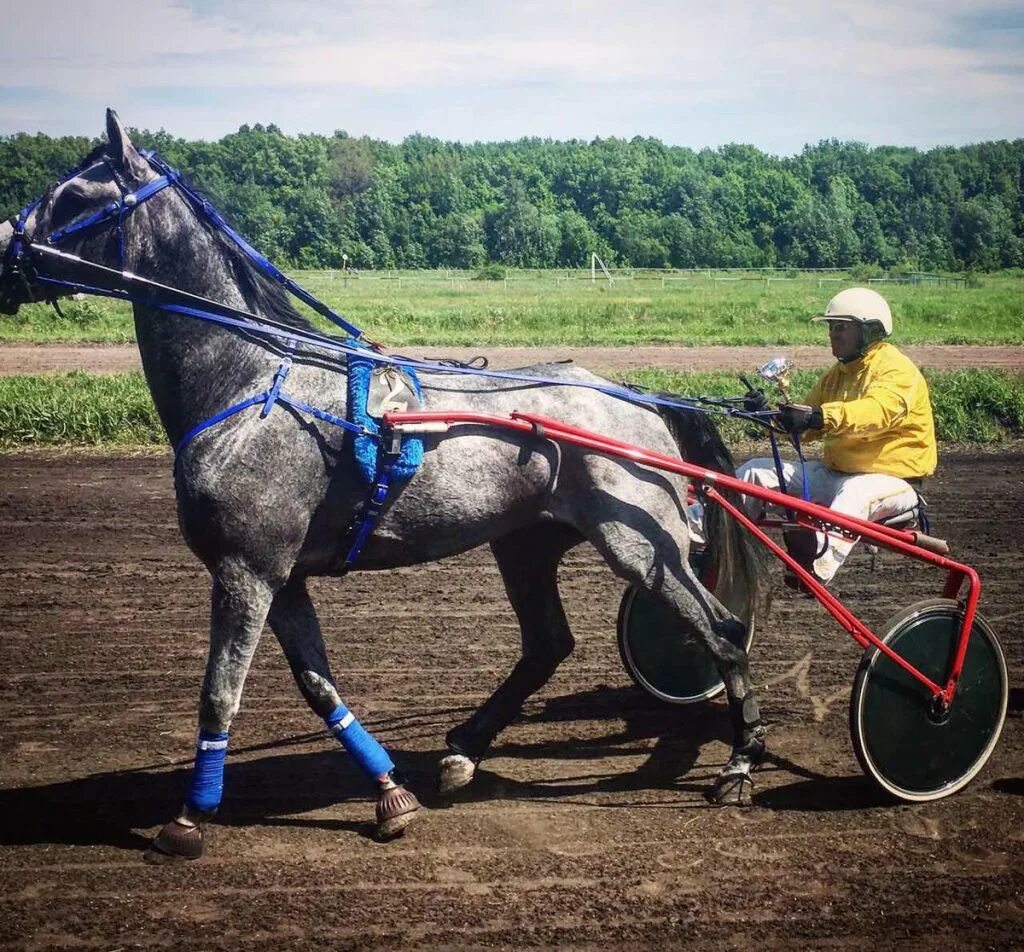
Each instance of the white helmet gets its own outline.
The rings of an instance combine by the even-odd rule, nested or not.
[[[891,311],[885,299],[876,291],[866,288],[854,287],[842,291],[830,300],[823,315],[813,317],[812,321],[846,320],[862,324],[866,329],[875,330],[879,338],[888,336],[892,333],[893,323]],[[868,325],[876,325],[870,329]]]

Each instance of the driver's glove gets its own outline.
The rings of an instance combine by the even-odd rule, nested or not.
[[[768,408],[768,401],[763,390],[751,388],[744,394],[743,401],[744,409],[748,412],[755,412],[762,411]]]
[[[810,429],[821,429],[823,425],[823,416],[821,408],[797,404],[788,404],[780,407],[778,419],[783,429],[792,434],[798,434]]]

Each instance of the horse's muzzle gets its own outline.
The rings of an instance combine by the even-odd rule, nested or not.
[[[0,313],[11,314],[16,312],[20,303],[19,295],[13,286],[17,283],[9,256],[10,245],[14,232],[13,223],[9,220],[0,223]]]
[[[14,233],[14,228],[11,220],[7,220],[0,223],[0,261],[5,260],[9,246]]]

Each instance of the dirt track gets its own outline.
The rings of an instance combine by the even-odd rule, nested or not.
[[[613,633],[620,587],[588,548],[571,553],[561,575],[578,651],[501,740],[470,798],[453,808],[427,810],[403,841],[383,846],[368,838],[373,807],[358,777],[301,703],[272,636],[262,642],[232,734],[225,802],[202,863],[155,868],[141,864],[138,853],[183,797],[205,647],[207,577],[178,538],[166,456],[110,460],[72,456],[0,455],[0,949],[312,949],[560,946],[578,948],[693,947],[703,949],[849,948],[982,949],[1020,947],[1024,930],[1024,723],[1021,718],[1022,612],[1020,510],[1024,457],[991,453],[978,459],[947,456],[929,494],[939,529],[985,581],[982,607],[1004,640],[1014,693],[1002,742],[980,779],[954,799],[918,806],[886,804],[859,773],[847,733],[847,698],[859,653],[816,604],[783,593],[760,632],[752,663],[771,727],[771,755],[750,810],[708,808],[700,793],[727,753],[724,705],[666,710],[631,688],[618,660]],[[344,696],[411,772],[418,792],[426,792],[444,734],[513,664],[517,637],[495,568],[484,550],[448,562],[313,586]],[[860,552],[842,575],[837,589],[867,620],[876,622],[939,587],[935,571],[884,557],[874,574]]]
[[[496,367],[524,366],[531,363],[571,358],[590,369],[607,374],[651,367],[677,371],[752,370],[781,353],[788,355],[802,368],[826,367],[834,361],[826,346],[712,346],[691,348],[678,346],[572,347],[566,345],[546,348],[508,347],[459,347],[427,348],[414,346],[397,348],[399,352],[419,357],[448,357],[465,360],[483,354]],[[142,369],[136,345],[4,345],[0,346],[0,375],[49,373],[76,369],[96,373],[113,373]],[[911,345],[900,348],[920,366],[936,369],[987,368],[1024,371],[1024,347]]]

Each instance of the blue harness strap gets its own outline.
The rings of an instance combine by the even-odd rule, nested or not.
[[[204,431],[248,408],[263,403],[260,419],[265,419],[277,403],[290,407],[359,436],[365,435],[365,430],[360,426],[328,412],[312,406],[291,397],[281,389],[292,367],[292,359],[286,356],[275,372],[272,385],[269,389],[253,395],[221,411],[192,427],[181,439],[174,449],[176,461],[183,449]]]
[[[98,211],[51,233],[46,240],[48,244],[55,245],[73,234],[114,218],[121,218],[127,212],[138,206],[176,180],[177,173],[163,175],[147,183],[134,193],[122,193],[122,200],[112,202]]]
[[[394,470],[402,453],[391,448],[391,440],[386,438],[381,441],[379,449],[378,475],[360,511],[351,524],[347,536],[347,553],[339,571],[343,575],[352,569],[366,543],[372,534],[389,496]]]
[[[780,492],[784,494],[788,493],[787,483],[784,474],[783,464],[774,430],[768,429],[769,439]],[[798,433],[793,433],[792,438],[794,447],[800,460],[802,487],[802,499],[810,502],[809,480],[806,469],[806,461],[803,454]],[[791,520],[796,519],[794,510],[789,510],[788,515]]]
[[[263,391],[244,400],[218,413],[190,429],[182,438],[174,449],[176,458],[186,446],[201,433],[235,414],[259,403],[268,401],[270,391]]]
[[[248,243],[238,232],[233,229],[211,203],[186,184],[177,172],[153,151],[144,150],[140,152],[154,168],[163,173],[165,177],[173,177],[176,187],[189,201],[195,210],[200,213],[219,230],[231,239],[263,274],[279,283],[291,293],[317,312],[344,330],[356,340],[363,339],[363,332],[320,301],[287,276]]]
[[[802,490],[802,499],[805,501],[810,501],[809,479],[807,474],[806,465],[806,460],[802,451],[799,434],[793,433],[793,439],[794,447],[800,461],[801,468]]]
[[[357,435],[353,442],[356,465],[365,483],[372,484],[379,479],[380,421],[367,412],[367,402],[372,374],[381,364],[374,355],[349,354],[347,360],[348,385],[347,390],[349,418],[360,427],[365,435]],[[424,446],[422,436],[404,438],[399,456],[391,464],[390,478],[400,482],[409,479],[418,469],[423,462]],[[416,374],[409,368],[403,368],[411,381],[413,390],[418,399],[422,400],[422,390]]]

